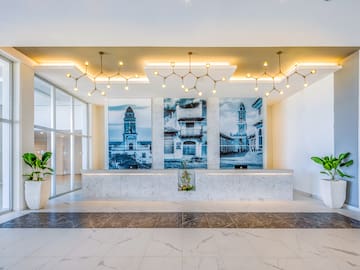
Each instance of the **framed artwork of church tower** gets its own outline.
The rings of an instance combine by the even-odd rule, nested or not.
[[[220,169],[258,169],[263,168],[263,144],[264,140],[263,123],[263,105],[262,98],[221,98],[220,103]]]
[[[108,107],[108,169],[149,169],[152,165],[152,150],[151,127],[151,99],[121,99],[117,100],[112,100]]]

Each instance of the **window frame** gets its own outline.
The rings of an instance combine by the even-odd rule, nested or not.
[[[14,114],[14,103],[13,105],[14,97],[14,62],[0,54],[0,60],[4,61],[4,62],[8,63],[9,67],[8,86],[9,93],[8,94],[9,97],[7,101],[8,103],[8,112],[9,118],[0,118],[0,124],[4,123],[9,125],[9,144],[8,148],[9,152],[8,154],[9,166],[8,170],[9,177],[8,181],[9,191],[8,197],[9,199],[8,203],[9,207],[5,209],[0,208],[0,214],[4,214],[13,210],[13,189],[14,185],[13,181],[14,171],[13,162],[14,154],[13,156],[14,148],[13,142]]]
[[[56,134],[63,134],[66,136],[70,135],[70,149],[71,153],[70,158],[71,159],[70,170],[71,179],[70,180],[71,184],[69,185],[74,186],[73,181],[75,161],[74,160],[74,145],[75,136],[80,137],[83,139],[85,138],[87,143],[86,148],[87,157],[86,158],[86,163],[89,168],[90,161],[90,144],[92,137],[90,133],[90,104],[87,102],[67,91],[57,85],[42,77],[35,73],[34,80],[36,78],[50,85],[51,87],[51,96],[50,94],[51,102],[50,108],[51,112],[51,119],[50,128],[34,124],[34,129],[42,130],[46,132],[51,132],[51,141],[52,163],[55,172],[56,170]],[[61,130],[56,128],[56,92],[59,91],[63,94],[70,96],[71,110],[70,114],[71,118],[70,130],[68,131]],[[86,105],[86,134],[81,134],[76,133],[74,129],[75,121],[74,111],[75,101],[80,102]],[[51,179],[51,199],[79,189],[72,189],[66,192],[59,194],[56,193],[56,174],[54,174]],[[35,86],[33,91],[36,91]],[[34,113],[35,115],[35,108]]]

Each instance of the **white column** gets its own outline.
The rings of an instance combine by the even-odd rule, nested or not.
[[[207,99],[207,140],[208,142],[207,149],[208,169],[219,169],[220,165],[220,146],[219,125],[220,127],[219,118],[219,99],[216,97],[211,97]]]
[[[13,206],[14,210],[20,210],[25,209],[24,192],[24,177],[22,176],[26,167],[22,161],[22,154],[26,152],[34,152],[34,72],[32,68],[22,63],[18,62],[14,64],[14,105],[15,103],[14,110],[13,151],[13,161],[14,159],[13,168]]]
[[[164,169],[164,108],[163,110],[164,104],[164,99],[161,97],[156,97],[152,99],[152,169]]]

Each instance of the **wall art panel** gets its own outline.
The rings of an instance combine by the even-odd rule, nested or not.
[[[262,98],[222,98],[220,102],[220,169],[250,169],[263,168],[263,143],[264,139],[263,128],[263,113]]]
[[[206,117],[207,113],[206,104],[206,100],[193,98],[164,98],[164,168],[181,168],[184,161],[186,162],[186,168],[207,168],[207,126]]]
[[[151,99],[120,99],[122,100],[111,101],[108,107],[108,169],[149,169],[152,165],[152,148],[151,127],[152,123],[151,118]]]

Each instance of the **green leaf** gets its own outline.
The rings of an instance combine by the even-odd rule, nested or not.
[[[42,156],[42,158],[41,159],[43,164],[46,165],[47,163],[50,159],[52,155],[52,153],[50,152],[45,152]]]
[[[321,165],[323,165],[324,162],[321,158],[317,157],[311,157],[311,161],[312,160],[317,163]]]
[[[342,177],[352,178],[354,176],[351,176],[347,174],[346,174],[340,170],[338,168],[337,173]]]
[[[24,162],[29,166],[33,168],[35,165],[35,163],[37,159],[36,155],[33,153],[24,153],[22,157]]]
[[[335,171],[342,177],[344,177],[345,174],[340,170],[338,169]]]
[[[41,160],[39,159],[38,158],[35,162],[35,166],[39,168],[41,167]]]
[[[350,160],[348,161],[341,164],[340,163],[340,167],[345,167],[343,166],[347,167],[351,166],[354,162],[352,161],[354,160]]]
[[[323,167],[327,170],[331,170],[332,168],[331,163],[328,162],[324,164]]]

